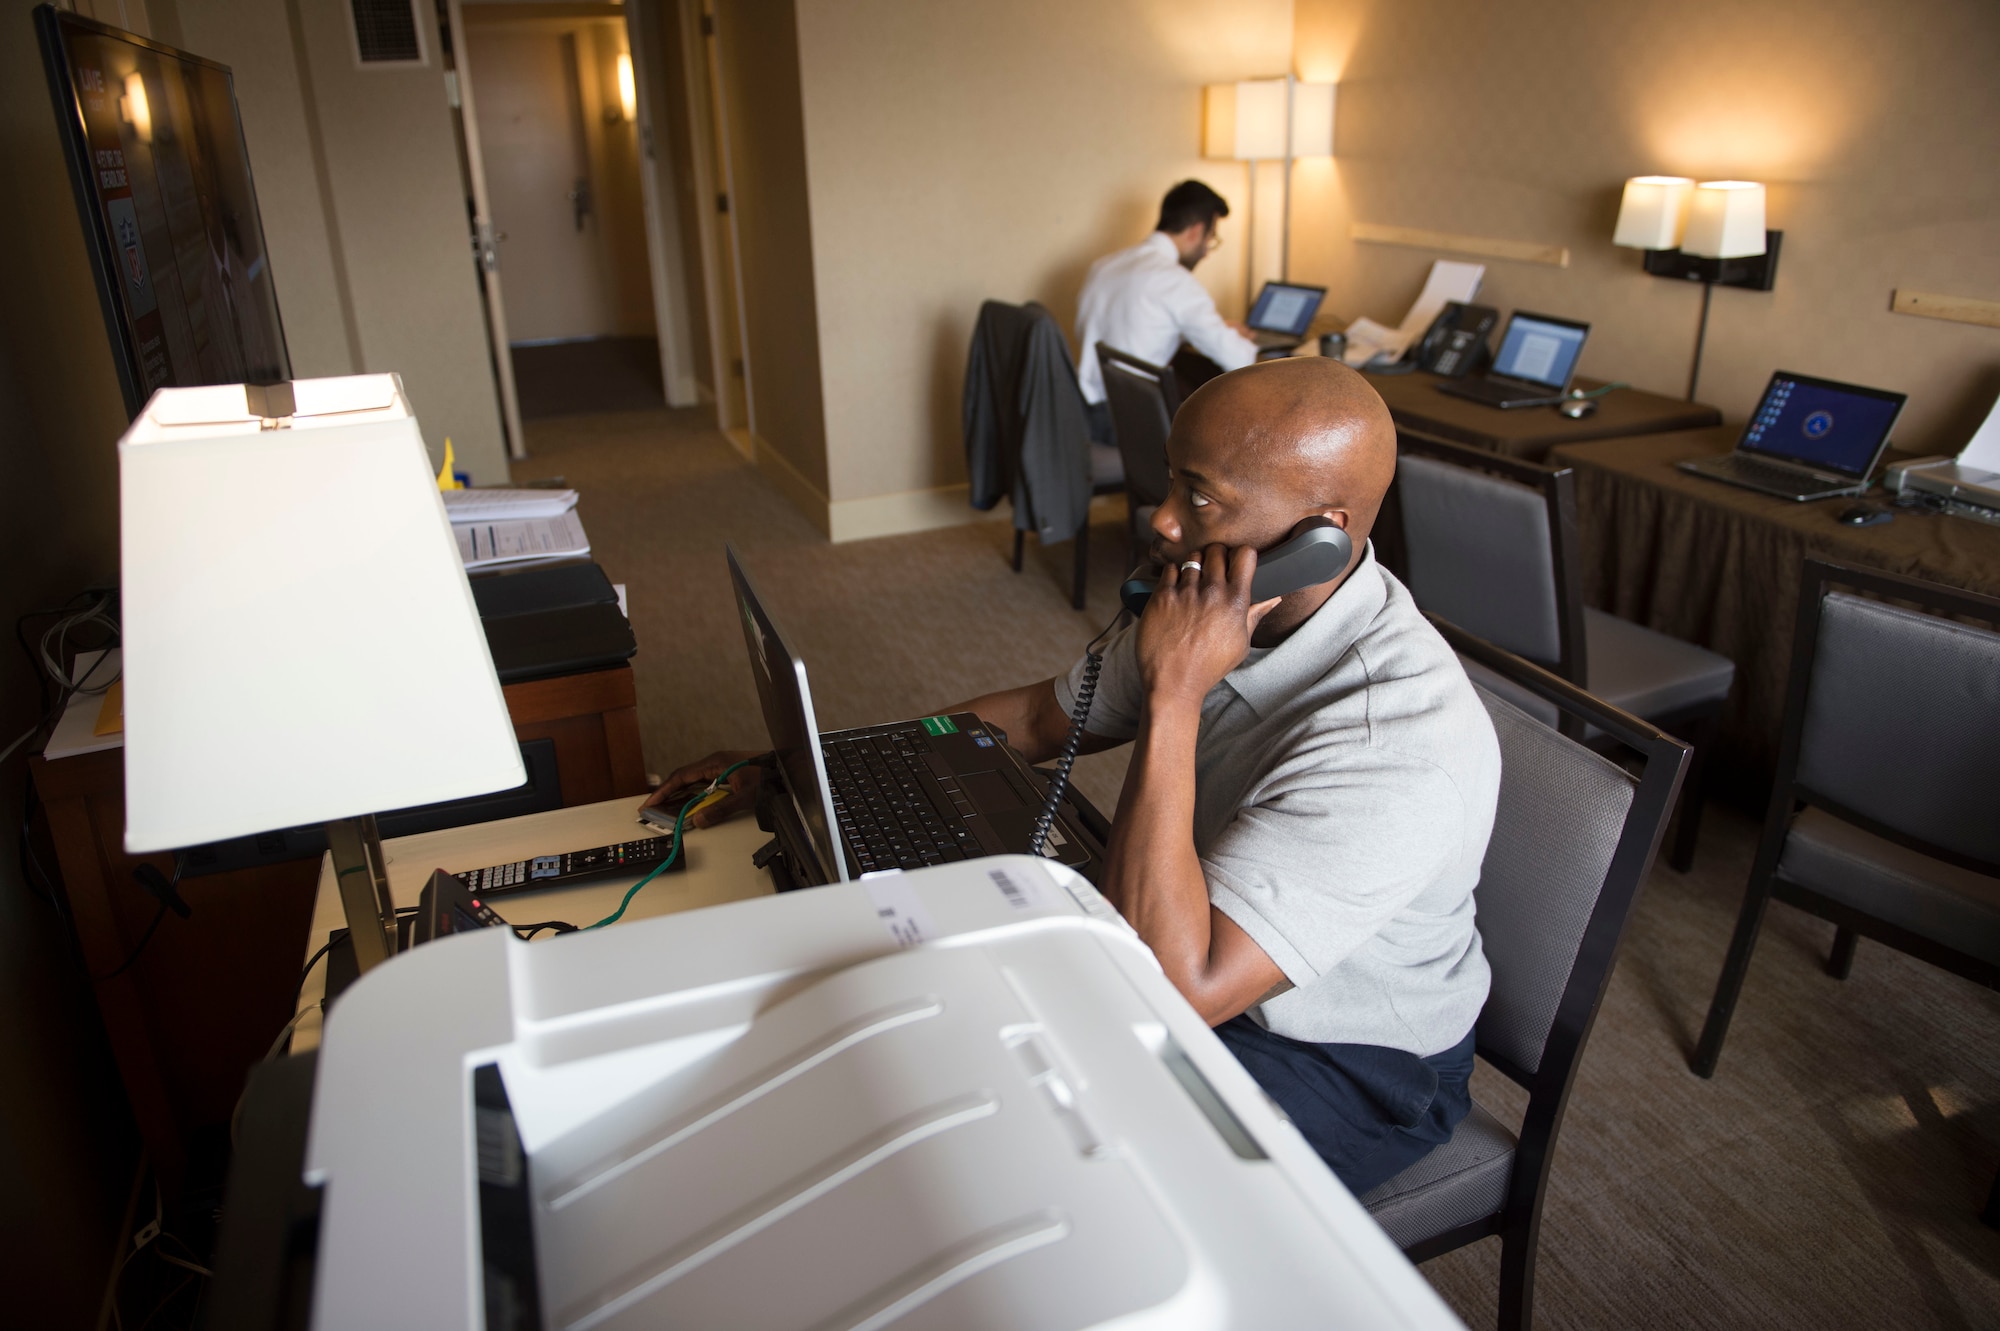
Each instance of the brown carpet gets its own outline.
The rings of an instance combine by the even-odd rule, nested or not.
[[[1684,1066],[1718,973],[1758,831],[1750,818],[1712,808],[1693,874],[1657,869],[1642,897],[1561,1131],[1541,1238],[1536,1307],[1540,1327],[2000,1327],[2000,1236],[1975,1220],[2000,1162],[2000,996],[1866,942],[1849,981],[1836,983],[1821,970],[1832,928],[1774,904],[1715,1080],[1704,1083]],[[823,727],[872,723],[936,710],[986,690],[1045,677],[1064,667],[1111,614],[1124,555],[1115,508],[1094,525],[1089,612],[1068,609],[1069,546],[1030,550],[1025,572],[1011,573],[1004,521],[831,547],[694,412],[640,412],[538,421],[516,478],[563,475],[583,493],[580,512],[601,563],[630,590],[645,755],[655,772],[718,747],[757,747],[762,728],[723,567],[722,542],[731,540],[808,665]],[[1426,1264],[1422,1270],[1473,1328],[1494,1324],[1499,1242],[1489,1240]],[[1109,812],[1125,761],[1116,752],[1083,760],[1077,784]],[[1522,1096],[1482,1064],[1474,1091],[1496,1114],[1518,1116]]]

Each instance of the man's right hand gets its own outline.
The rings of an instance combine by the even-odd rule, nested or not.
[[[660,808],[674,815],[732,765],[762,756],[760,751],[718,751],[703,759],[673,770],[641,807]],[[730,776],[725,797],[696,811],[687,819],[690,825],[699,828],[710,827],[753,809],[765,772],[763,766],[752,764],[741,767]]]

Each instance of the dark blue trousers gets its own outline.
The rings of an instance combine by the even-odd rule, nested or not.
[[[1474,1034],[1470,1032],[1456,1047],[1426,1058],[1405,1051],[1359,1044],[1312,1044],[1268,1032],[1245,1013],[1215,1028],[1216,1034],[1285,1113],[1343,1183],[1358,1197],[1387,1181],[1449,1139],[1470,1108],[1469,1082],[1474,1062]]]

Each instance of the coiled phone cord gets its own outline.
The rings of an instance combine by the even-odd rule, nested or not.
[[[1093,701],[1104,659],[1097,646],[1125,620],[1128,612],[1122,610],[1086,647],[1083,676],[1071,709],[1070,725],[1057,759],[1055,772],[1049,783],[1046,798],[1031,830],[1030,853],[1040,856],[1068,786],[1071,772]]]

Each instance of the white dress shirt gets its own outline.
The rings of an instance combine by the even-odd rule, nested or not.
[[[1183,340],[1227,371],[1253,364],[1258,354],[1257,345],[1228,326],[1217,312],[1212,298],[1189,269],[1182,266],[1172,239],[1157,230],[1137,245],[1101,258],[1090,269],[1080,295],[1077,329],[1079,338],[1078,380],[1086,402],[1102,403],[1106,396],[1095,348],[1098,341],[1152,364],[1167,365]]]

